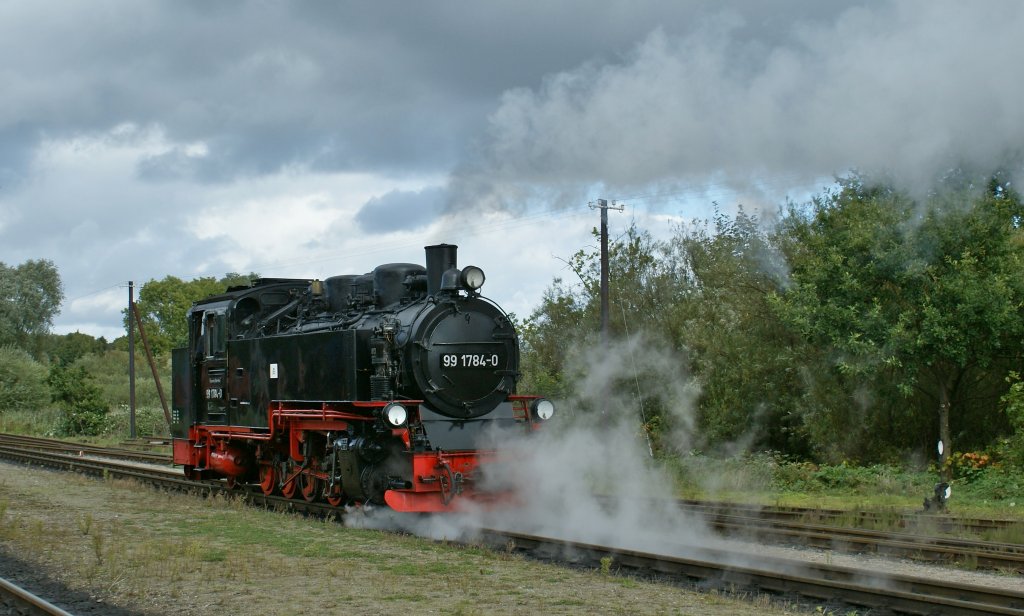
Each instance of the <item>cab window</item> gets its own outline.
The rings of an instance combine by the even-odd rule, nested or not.
[[[204,313],[203,328],[203,337],[204,353],[206,357],[210,357],[223,354],[225,350],[225,318],[223,314],[211,311]]]

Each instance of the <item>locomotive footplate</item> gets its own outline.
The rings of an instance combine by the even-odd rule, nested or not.
[[[398,511],[409,512],[444,512],[491,506],[504,495],[479,490],[476,485],[481,466],[495,461],[495,453],[486,451],[466,451],[462,452],[429,452],[412,454],[413,470],[413,480],[411,489],[392,489],[386,491],[384,497],[387,505]]]

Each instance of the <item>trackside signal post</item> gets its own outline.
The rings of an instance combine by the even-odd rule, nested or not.
[[[621,212],[625,209],[623,205],[616,205],[613,199],[611,206],[606,199],[598,199],[596,203],[589,203],[590,209],[600,209],[601,213],[600,231],[601,251],[600,298],[601,344],[607,347],[609,340],[609,267],[608,244],[608,222],[607,215],[609,208]]]

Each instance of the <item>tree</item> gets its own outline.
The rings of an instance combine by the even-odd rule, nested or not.
[[[977,441],[985,428],[962,423],[973,401],[983,396],[988,402],[980,407],[991,425],[1004,425],[995,403],[1004,388],[996,388],[1006,374],[1006,362],[1019,355],[1024,301],[1019,222],[1023,213],[1019,199],[996,180],[983,190],[947,185],[920,202],[885,185],[871,185],[856,176],[842,181],[840,190],[813,200],[806,211],[790,208],[780,238],[792,270],[792,286],[778,297],[778,311],[795,330],[820,348],[832,350],[830,365],[837,380],[853,402],[858,392],[871,396],[860,403],[897,423],[906,425],[907,417],[897,416],[895,392],[905,401],[933,408],[938,438],[944,443],[943,464],[953,448],[953,424],[958,424],[965,439]],[[849,417],[834,424],[835,432],[850,437],[858,428]]]
[[[203,277],[185,281],[173,276],[168,276],[161,280],[150,280],[141,287],[137,304],[149,341],[155,354],[162,354],[171,349],[187,346],[188,341],[188,333],[186,317],[187,312],[194,302],[209,296],[222,293],[232,286],[241,286],[249,284],[259,276],[253,272],[247,276],[235,273],[229,273],[219,280],[212,277]],[[127,310],[125,310],[125,324],[129,323]]]
[[[51,334],[46,344],[46,353],[51,360],[69,366],[82,356],[90,354],[101,354],[106,351],[108,345],[103,337],[98,338],[78,332],[73,332],[61,336]]]
[[[523,324],[522,331],[524,378],[521,386],[526,390],[570,401],[572,408],[583,412],[594,411],[611,397],[618,397],[623,406],[637,403],[637,395],[643,397],[645,428],[656,439],[669,422],[661,416],[660,401],[667,397],[658,384],[682,382],[687,372],[685,361],[650,367],[641,374],[632,369],[633,360],[641,361],[654,355],[653,345],[659,345],[658,353],[670,353],[675,348],[672,337],[661,335],[665,330],[660,320],[669,314],[670,297],[679,287],[672,280],[673,272],[665,269],[666,262],[661,252],[664,247],[647,233],[633,226],[609,245],[610,287],[610,335],[616,342],[616,353],[630,355],[630,348],[643,345],[634,352],[648,356],[598,367],[594,364],[607,354],[599,347],[600,311],[600,256],[597,251],[579,251],[566,261],[580,282],[572,285],[558,278],[546,292],[540,305]],[[594,370],[601,370],[608,377],[597,384],[579,385]]]
[[[800,396],[799,366],[805,354],[795,338],[774,313],[771,297],[780,290],[787,269],[760,220],[740,209],[733,218],[718,212],[712,221],[689,228],[680,228],[672,240],[674,259],[688,273],[694,287],[685,304],[677,304],[673,309],[682,313],[674,325],[681,344],[690,350],[693,372],[700,386],[700,421],[702,433],[708,445],[740,444],[746,448],[766,448],[796,453],[807,453],[806,437],[791,411]]]
[[[17,267],[10,267],[0,262],[0,345],[13,345],[23,349],[36,356],[40,354],[47,334],[63,300],[63,288],[58,271],[51,260],[28,260]]]

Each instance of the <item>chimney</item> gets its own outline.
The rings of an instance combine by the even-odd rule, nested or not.
[[[441,288],[442,278],[445,271],[457,268],[457,245],[439,244],[425,247],[426,257],[427,283],[427,296],[436,296]]]

